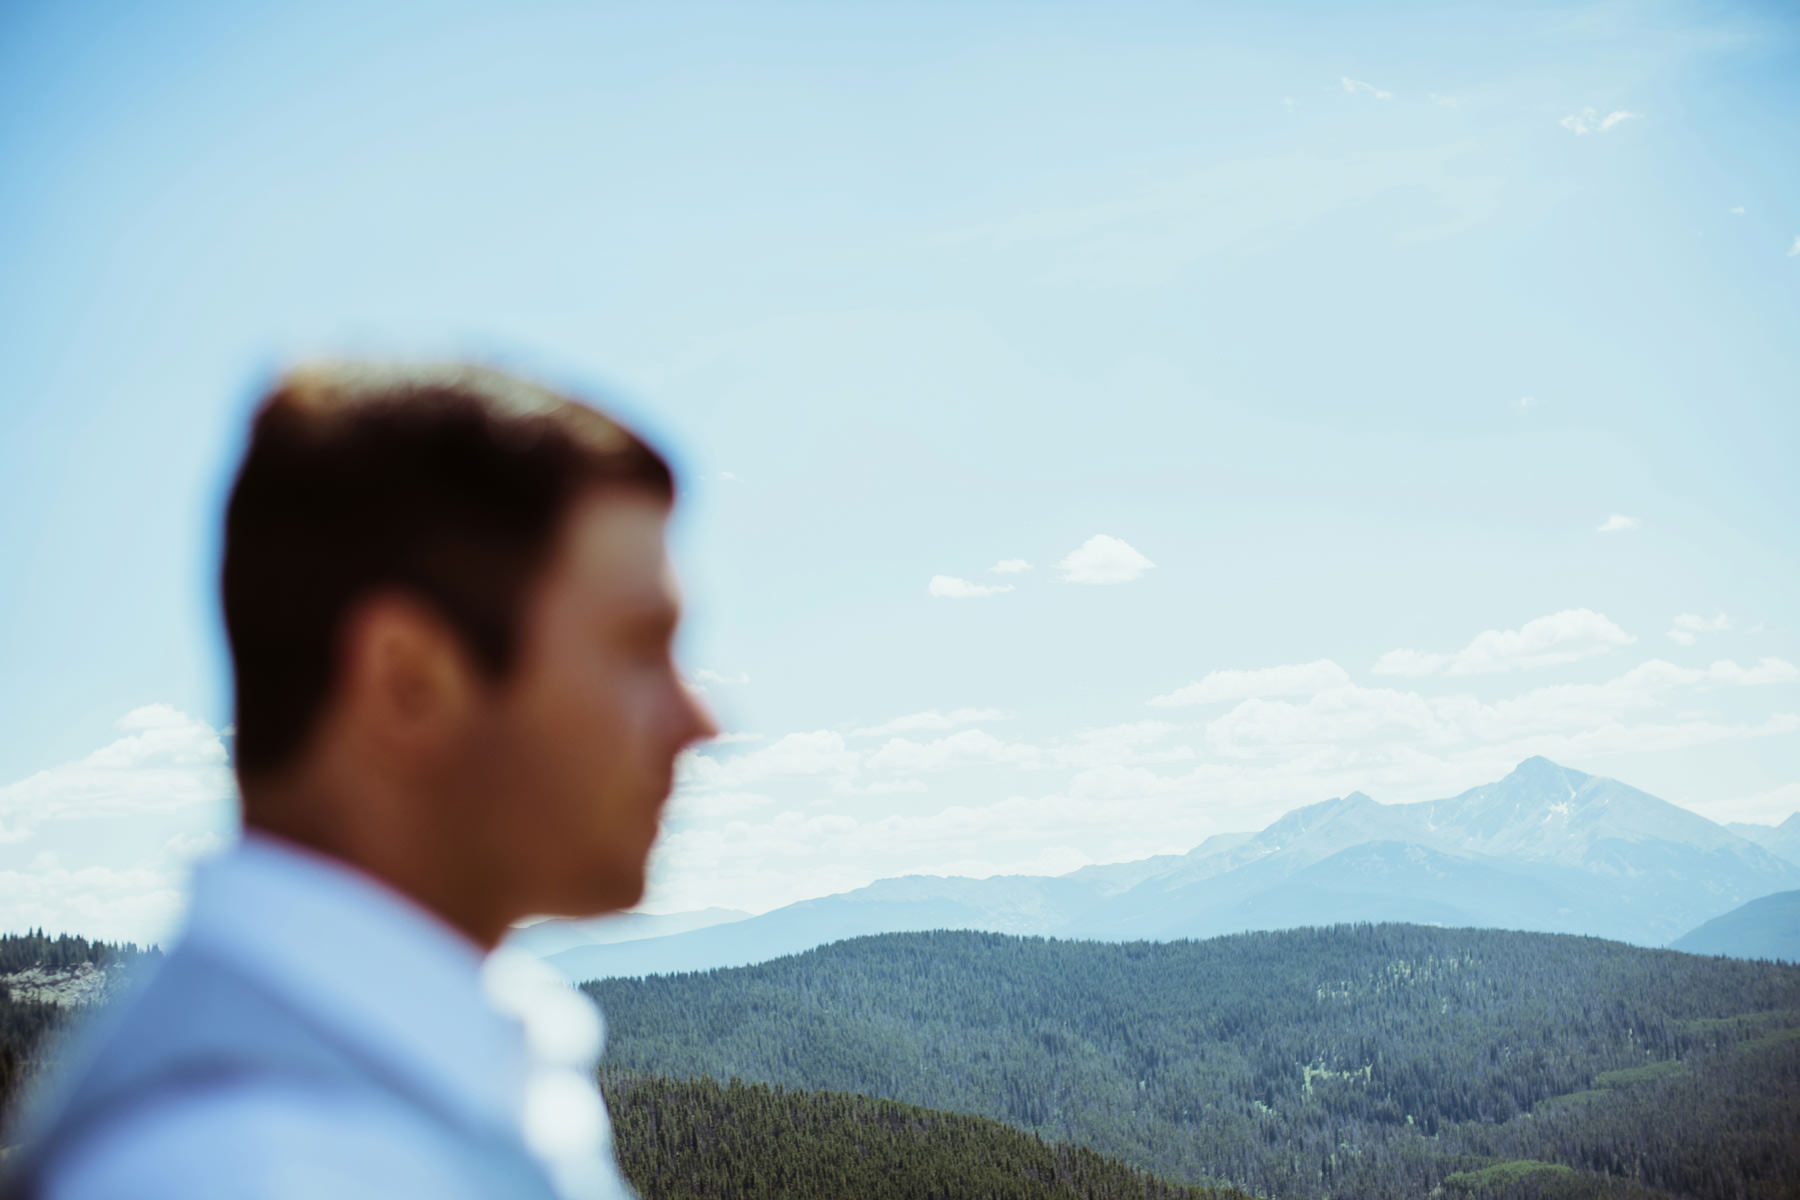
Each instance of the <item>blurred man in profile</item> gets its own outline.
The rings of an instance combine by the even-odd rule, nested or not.
[[[222,599],[236,682],[236,756],[245,831],[242,843],[198,871],[189,922],[162,969],[94,1034],[41,1104],[9,1181],[10,1194],[56,1200],[113,1198],[625,1197],[594,1072],[600,1020],[582,995],[494,949],[511,924],[529,914],[592,915],[636,904],[679,751],[716,731],[671,661],[679,604],[663,541],[675,487],[665,460],[615,421],[565,395],[484,367],[323,364],[289,372],[260,407],[227,507]]]

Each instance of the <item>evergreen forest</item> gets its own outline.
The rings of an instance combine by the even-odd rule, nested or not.
[[[885,1200],[1176,1200],[1246,1200],[1240,1193],[1171,1185],[1081,1147],[1052,1143],[994,1121],[842,1093],[812,1092],[702,1078],[682,1080],[607,1070],[601,1080],[612,1113],[621,1167],[644,1200],[838,1200],[851,1197],[879,1197]]]
[[[1391,925],[1249,933],[1197,942],[1109,944],[956,932],[883,935],[846,941],[756,967],[585,984],[609,1017],[608,1063],[618,1069],[846,1092],[997,1119],[1052,1143],[1074,1143],[1182,1183],[1223,1183],[1275,1198],[1339,1196],[1664,1194],[1717,1197],[1800,1196],[1800,966],[1696,956],[1582,937]]]
[[[1241,934],[1198,942],[1098,944],[956,931],[859,938],[750,968],[585,984],[608,1012],[607,1091],[622,1167],[646,1200],[872,1197],[1164,1198],[1432,1196],[1439,1200],[1653,1200],[1660,1197],[1800,1197],[1800,966],[1647,950],[1591,938],[1394,925]],[[70,1011],[0,990],[0,1102],[45,1064]],[[136,948],[30,935],[0,940],[6,972],[136,957]]]

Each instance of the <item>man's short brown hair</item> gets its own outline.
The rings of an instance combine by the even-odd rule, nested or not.
[[[330,696],[340,625],[357,600],[377,590],[398,589],[429,605],[457,634],[477,667],[498,678],[512,663],[522,601],[548,561],[565,516],[577,496],[594,487],[621,486],[673,502],[674,480],[665,459],[629,430],[576,399],[504,372],[465,364],[322,363],[302,366],[281,377],[258,409],[227,507],[222,570],[223,609],[236,682],[236,763],[240,774],[255,775],[282,766],[299,751]]]

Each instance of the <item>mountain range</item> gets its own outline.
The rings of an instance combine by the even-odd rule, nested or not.
[[[1293,810],[1259,832],[1215,835],[1187,854],[1092,866],[1056,877],[899,877],[740,919],[727,912],[685,915],[687,927],[675,933],[671,917],[651,936],[551,948],[562,932],[556,925],[535,934],[539,954],[574,980],[714,969],[760,962],[841,939],[876,933],[955,929],[1101,940],[1170,940],[1266,929],[1387,921],[1584,934],[1658,947],[1753,899],[1800,887],[1800,863],[1783,856],[1785,830],[1800,836],[1800,815],[1777,827],[1748,827],[1754,838],[1613,779],[1586,774],[1538,757],[1525,761],[1504,778],[1443,800],[1387,805],[1358,793]]]

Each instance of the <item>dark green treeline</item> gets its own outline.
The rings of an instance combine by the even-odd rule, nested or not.
[[[836,1200],[867,1197],[906,1200],[1242,1200],[1240,1193],[1174,1186],[1080,1147],[1045,1144],[1041,1139],[993,1121],[841,1093],[806,1092],[710,1079],[678,1080],[613,1071],[602,1074],[624,1173],[646,1200]]]

